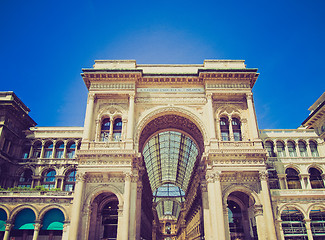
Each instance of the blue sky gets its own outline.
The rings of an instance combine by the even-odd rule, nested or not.
[[[260,129],[273,128],[297,128],[309,114],[308,109],[325,90],[324,86],[325,24],[325,1],[231,1],[168,1],[110,1],[106,0],[66,1],[33,0],[29,1],[0,0],[0,71],[1,91],[14,91],[31,110],[30,114],[40,126],[82,126],[86,107],[87,90],[80,75],[82,68],[91,68],[95,59],[135,59],[139,64],[150,63],[193,63],[202,64],[204,59],[245,59],[248,68],[258,68],[260,75],[253,90],[258,121]]]

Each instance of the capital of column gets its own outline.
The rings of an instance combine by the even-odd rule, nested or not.
[[[300,179],[309,178],[310,174],[306,173],[308,174],[298,174],[298,175]]]
[[[132,176],[133,177],[132,173],[128,172],[125,172],[127,173],[124,173],[124,177],[125,181],[131,181]]]
[[[247,100],[252,100],[252,98],[253,94],[251,93],[246,93],[246,96]]]
[[[129,95],[130,99],[134,99],[135,97],[135,93],[133,92],[131,93],[129,93]]]
[[[268,179],[268,175],[267,171],[260,171],[259,173],[259,177],[261,181],[267,181]]]
[[[42,226],[41,221],[35,221],[34,225],[33,223],[34,227],[34,230],[39,231],[40,231],[40,230]]]
[[[76,181],[78,181],[85,182],[87,178],[87,177],[86,173],[80,172],[82,173],[78,172],[77,171],[76,177]]]
[[[95,100],[96,96],[96,94],[94,93],[90,93],[88,94],[89,98],[88,96],[89,100]]]
[[[208,100],[212,100],[212,95],[214,94],[210,93],[206,93],[206,96]]]
[[[278,178],[281,179],[285,179],[286,178],[286,174],[278,174]]]
[[[254,214],[255,218],[257,216],[263,215],[263,206],[261,205],[255,205],[254,208]]]
[[[5,231],[10,231],[13,226],[14,225],[10,222],[7,222],[5,225]]]

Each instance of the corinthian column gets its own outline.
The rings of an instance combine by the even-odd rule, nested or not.
[[[33,240],[37,240],[38,238],[39,232],[41,228],[41,226],[42,226],[40,222],[35,222],[34,227]]]
[[[263,200],[263,205],[264,219],[266,223],[269,239],[277,239],[275,230],[274,225],[275,225],[274,220],[272,209],[271,202],[268,185],[267,182],[267,172],[265,171],[259,173],[260,177],[261,186],[262,190]]]
[[[134,118],[134,97],[135,97],[134,93],[131,93],[129,99],[129,109],[128,114],[127,131],[127,139],[131,139],[133,138]]]
[[[76,181],[72,209],[72,213],[70,227],[70,234],[69,240],[77,240],[78,238],[78,231],[80,219],[81,205],[81,201],[83,193],[84,186],[86,178],[86,174],[84,173],[78,173],[76,177]]]
[[[89,93],[88,98],[87,108],[86,113],[84,126],[83,139],[85,141],[89,141],[90,139],[91,124],[93,117],[94,108],[95,94],[93,93]]]

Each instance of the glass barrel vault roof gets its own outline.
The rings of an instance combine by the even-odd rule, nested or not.
[[[150,140],[144,145],[143,154],[145,163],[153,195],[156,202],[162,199],[165,202],[160,204],[166,205],[166,214],[172,213],[173,216],[176,211],[171,211],[169,206],[167,208],[168,202],[174,203],[174,201],[181,202],[184,200],[185,193],[187,189],[198,154],[198,148],[191,138],[182,133],[174,131],[166,131],[157,134],[150,138]]]

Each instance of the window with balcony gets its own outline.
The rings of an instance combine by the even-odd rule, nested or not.
[[[53,150],[53,143],[51,142],[47,142],[44,147],[44,158],[52,158]]]
[[[64,147],[64,142],[60,141],[56,144],[55,151],[55,158],[64,158],[63,153],[64,155],[64,149],[65,145]]]
[[[306,157],[308,156],[307,151],[306,145],[305,142],[301,141],[299,141],[298,144],[298,146],[301,158],[302,157]]]
[[[114,120],[113,131],[113,140],[115,141],[119,141],[121,140],[122,126],[122,120],[121,118],[117,118]]]
[[[310,182],[312,189],[324,188],[324,183],[323,181],[321,172],[318,169],[314,168],[310,168],[309,170],[310,178]]]
[[[227,119],[223,117],[221,118],[220,119],[220,123],[221,139],[223,141],[227,141],[231,140],[229,138],[229,124]]]
[[[268,153],[268,156],[271,157],[275,157],[274,148],[274,146],[272,142],[268,141],[265,142],[265,147]]]
[[[291,157],[297,157],[296,147],[294,142],[290,141],[288,141],[287,145],[290,158]]]
[[[38,141],[34,143],[33,148],[33,158],[40,158],[42,147],[42,143],[39,141]]]
[[[102,120],[101,129],[101,135],[100,140],[106,142],[109,140],[110,125],[111,123],[110,124],[110,119],[108,118],[106,118]]]
[[[50,189],[54,189],[55,187],[55,179],[56,171],[54,170],[49,170],[44,173],[43,178],[42,186],[50,190]]]
[[[71,170],[73,171],[70,171],[66,174],[64,182],[64,191],[74,191],[75,184],[76,178],[76,170]]]
[[[286,157],[285,149],[284,145],[281,141],[277,141],[276,144],[277,149],[278,157]]]
[[[309,148],[310,146],[311,153],[313,157],[319,157],[319,155],[317,147],[317,143],[313,141],[310,141],[309,144]]]
[[[295,169],[291,168],[287,168],[285,172],[286,174],[288,189],[302,189],[301,184],[298,172]]]
[[[240,122],[237,118],[233,118],[232,121],[232,127],[233,131],[234,141],[242,141],[241,127],[241,123]]]
[[[67,146],[67,158],[71,159],[75,157],[75,153],[76,145],[74,142],[70,142]]]
[[[33,173],[31,169],[25,169],[20,175],[18,182],[18,186],[21,187],[28,187],[30,188],[32,184],[32,179]]]

